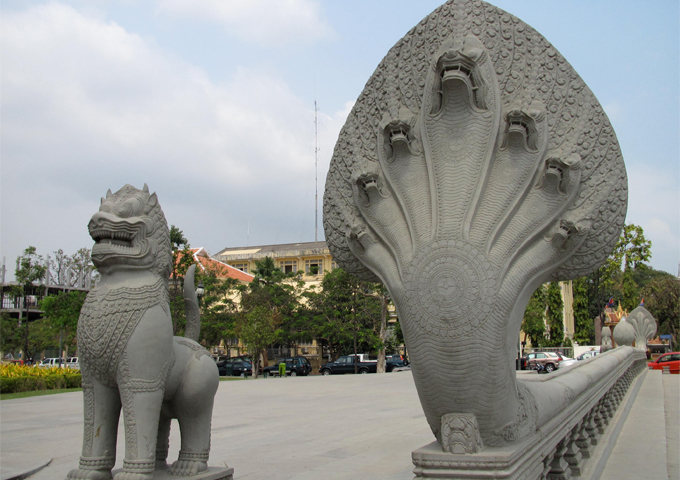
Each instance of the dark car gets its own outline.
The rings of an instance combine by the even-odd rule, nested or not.
[[[244,377],[252,375],[252,365],[248,362],[236,359],[230,359],[228,360],[224,360],[217,363],[218,371],[220,376],[244,376]]]
[[[308,359],[299,355],[298,357],[290,357],[282,359],[263,369],[263,374],[265,378],[279,375],[279,366],[283,361],[286,365],[285,374],[292,377],[297,376],[305,376],[312,372],[312,367]]]
[[[408,360],[401,355],[395,354],[393,355],[386,355],[386,371],[389,372],[393,371],[395,369],[401,369],[407,367],[409,364]]]

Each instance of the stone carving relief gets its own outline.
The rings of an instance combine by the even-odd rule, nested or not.
[[[111,470],[115,464],[117,430],[121,408],[124,416],[126,448],[122,471],[115,475],[115,480],[151,480],[156,469],[178,477],[188,477],[207,470],[213,401],[219,382],[216,364],[197,340],[200,318],[188,319],[187,331],[193,331],[196,338],[173,338],[169,306],[168,284],[172,259],[168,226],[155,194],[150,194],[147,185],[142,191],[127,185],[114,194],[109,191],[87,226],[95,244],[92,250],[92,259],[102,278],[87,296],[78,323],[78,342],[84,394],[84,428],[83,447],[79,467],[68,474],[69,479],[111,479]],[[166,464],[171,419],[178,419],[182,440],[178,460],[168,468]],[[225,475],[210,478],[230,478]]]
[[[483,442],[480,436],[476,419],[474,414],[457,414],[447,414],[442,416],[442,450],[448,452],[458,454],[464,454],[475,453],[483,449]]]
[[[449,414],[474,413],[484,445],[500,446],[516,442],[535,431],[537,415],[527,415],[535,402],[518,394],[513,361],[524,308],[533,290],[544,281],[572,279],[589,273],[602,264],[616,243],[625,218],[627,199],[627,177],[615,133],[598,101],[571,66],[549,42],[529,26],[501,9],[478,0],[452,0],[441,6],[406,34],[387,54],[365,86],[339,136],[328,173],[324,198],[324,226],[329,250],[340,265],[360,278],[383,281],[394,300],[412,361],[413,374],[426,417],[438,441],[443,444],[442,419]],[[470,365],[494,365],[481,370]]]

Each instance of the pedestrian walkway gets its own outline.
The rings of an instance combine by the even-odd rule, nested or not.
[[[422,411],[410,371],[378,375],[320,376],[229,381],[221,382],[216,398],[213,418],[211,464],[225,463],[234,468],[236,480],[388,480],[413,480],[411,451],[431,442],[433,438]],[[52,460],[50,465],[32,476],[30,480],[61,480],[79,461],[82,433],[82,392],[0,401],[0,479],[4,480],[31,470]],[[652,478],[656,480],[668,478],[624,475],[628,464],[645,466],[667,461],[669,469],[674,461],[677,474],[677,458],[669,454],[650,456],[652,450],[677,448],[678,408],[677,394],[680,376],[649,371],[619,437],[602,479]],[[171,436],[171,458],[179,448],[179,432],[174,424]],[[124,445],[122,421],[119,438],[118,467],[122,462]],[[667,422],[675,422],[675,448]],[[640,419],[652,428],[643,428],[637,423]],[[666,406],[666,422],[664,422],[664,398]]]

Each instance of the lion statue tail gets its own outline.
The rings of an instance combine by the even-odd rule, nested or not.
[[[198,342],[199,340],[201,324],[200,318],[200,314],[197,297],[194,285],[194,281],[196,266],[194,263],[188,269],[184,279],[184,295],[186,318],[185,338],[187,338]]]

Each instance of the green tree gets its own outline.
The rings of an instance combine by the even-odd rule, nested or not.
[[[574,336],[574,340],[583,345],[591,345],[595,343],[594,334],[594,327],[592,317],[589,310],[588,286],[586,276],[573,280],[573,305],[575,329]]]
[[[239,282],[233,278],[220,278],[218,270],[208,262],[203,271],[197,276],[197,280],[203,284],[205,293],[203,297],[199,300],[201,316],[201,343],[207,347],[218,345],[229,338],[236,336],[235,325],[237,310],[237,306],[234,300]]]
[[[622,301],[622,307],[626,310],[630,312],[639,304],[640,298],[639,288],[634,279],[633,270],[651,259],[651,242],[645,239],[642,227],[632,224],[628,224],[624,228],[619,239],[612,255],[614,260],[622,273],[621,281]]]
[[[297,271],[286,274],[276,267],[272,257],[266,257],[260,260],[256,261],[255,278],[249,285],[238,287],[241,293],[240,312],[238,317],[236,330],[240,338],[248,347],[249,352],[253,357],[253,377],[257,376],[261,354],[266,365],[268,363],[267,348],[276,342],[283,343],[295,342],[295,322],[298,317],[299,301],[299,296],[304,283],[299,278]],[[248,340],[240,332],[246,332],[258,341]],[[252,326],[248,322],[255,322]],[[264,344],[265,340],[269,342]]]
[[[60,355],[62,350],[62,341],[67,346],[75,346],[78,319],[86,296],[86,292],[76,290],[68,292],[61,292],[56,295],[51,295],[44,298],[40,303],[40,307],[44,313],[44,317],[48,322],[60,334]]]
[[[324,274],[320,291],[308,291],[306,295],[308,301],[306,305],[310,331],[322,347],[327,348],[334,360],[340,355],[365,351],[373,352],[384,346],[377,332],[380,328],[382,307],[380,296],[375,294],[383,287],[379,284],[360,281],[340,267]]]
[[[273,343],[277,337],[277,328],[280,323],[280,318],[277,311],[268,307],[267,305],[254,305],[239,315],[236,324],[236,332],[247,348],[253,360],[252,366],[253,374],[253,378],[257,378],[259,370],[260,360],[260,356],[266,352],[267,347]]]
[[[632,224],[628,224],[623,228],[618,241],[613,251],[602,266],[586,278],[588,288],[590,317],[602,315],[604,307],[611,297],[616,303],[620,302],[623,308],[629,311],[635,308],[639,302],[641,285],[637,283],[637,279],[643,279],[645,275],[650,273],[646,264],[651,258],[651,242],[645,239],[642,227]]]
[[[669,274],[668,276],[661,276],[651,281],[643,291],[645,303],[645,307],[658,322],[658,334],[669,334],[673,336],[673,344],[677,350],[678,335],[680,332],[680,280]]]
[[[541,348],[545,343],[545,314],[547,306],[547,292],[545,286],[541,285],[535,290],[530,299],[525,310],[521,330],[525,334],[524,341],[528,338],[533,348]]]
[[[17,353],[24,346],[25,334],[24,330],[19,323],[18,319],[10,317],[8,313],[2,312],[0,315],[0,350],[6,354],[9,353]]]
[[[189,242],[181,231],[175,225],[171,225],[169,232],[172,250],[172,267],[170,286],[170,297],[171,313],[173,320],[173,332],[177,335],[181,334],[186,323],[182,281],[189,267],[195,263]]]
[[[34,289],[34,283],[41,280],[45,277],[47,270],[46,262],[42,256],[38,255],[35,247],[30,246],[24,250],[24,254],[17,258],[17,263],[15,273],[15,277],[18,284],[16,293],[24,296],[24,304],[27,306],[29,301],[28,296]],[[31,358],[29,354],[29,343],[30,339],[29,324],[28,316],[25,320],[25,328],[24,359]]]
[[[555,347],[563,345],[564,341],[564,324],[563,309],[564,305],[562,299],[560,286],[558,282],[550,282],[547,289],[547,307],[546,314],[549,331],[549,335],[548,342],[549,346]]]

